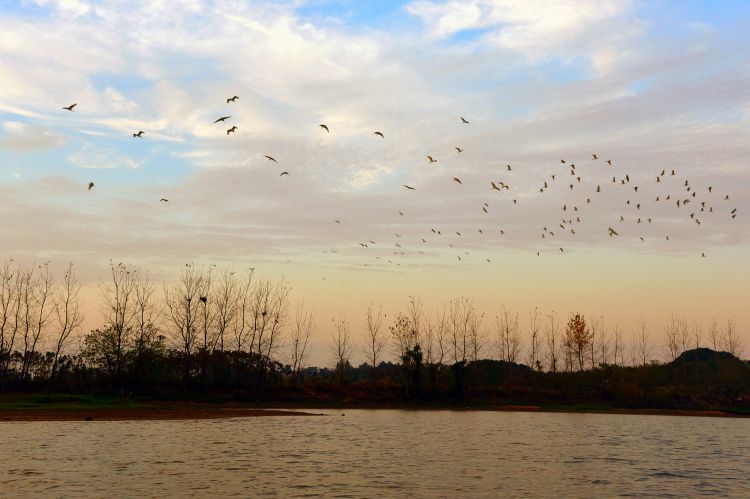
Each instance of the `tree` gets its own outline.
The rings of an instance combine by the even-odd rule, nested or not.
[[[216,314],[215,319],[219,350],[223,352],[225,349],[225,339],[230,328],[235,322],[240,303],[238,296],[238,284],[235,272],[228,269],[224,269],[221,274],[215,294]]]
[[[37,271],[28,271],[25,288],[24,301],[26,314],[23,340],[24,344],[24,349],[22,360],[21,380],[27,380],[36,352],[36,348],[40,339],[45,331],[54,310],[54,275],[49,268],[49,261],[37,267]]]
[[[495,318],[498,341],[498,347],[500,354],[500,359],[508,363],[516,363],[517,358],[521,350],[521,338],[518,313],[514,314],[503,305],[499,315]]]
[[[711,322],[708,328],[709,341],[711,342],[711,347],[715,352],[719,350],[721,343],[721,332],[717,321],[714,317]]]
[[[741,339],[736,332],[735,324],[732,320],[728,320],[724,333],[722,336],[722,346],[723,350],[728,352],[736,357],[740,357],[744,348],[744,345]]]
[[[614,364],[615,366],[624,364],[624,347],[622,331],[616,323],[613,328],[613,348]]]
[[[651,346],[649,340],[649,335],[647,330],[645,321],[642,319],[637,322],[637,328],[634,337],[634,364],[640,363],[643,366],[647,365],[648,360],[651,353]]]
[[[549,322],[546,331],[546,339],[550,371],[554,373],[557,372],[558,366],[559,333],[559,325],[557,322],[556,315],[554,311],[547,315]]]
[[[68,268],[64,274],[58,301],[55,305],[56,318],[59,326],[57,340],[55,344],[54,358],[51,370],[50,377],[54,380],[57,374],[57,370],[61,352],[71,334],[80,328],[83,322],[84,317],[80,307],[79,295],[80,285],[74,270],[72,262],[70,262]]]
[[[584,370],[584,365],[585,354],[590,341],[590,334],[584,318],[581,314],[577,314],[569,319],[565,333],[565,344],[572,357],[578,361],[579,370]]]
[[[145,371],[148,363],[152,363],[154,355],[160,354],[164,347],[163,340],[159,332],[159,325],[161,318],[161,310],[155,299],[155,287],[146,272],[139,272],[138,279],[134,281],[133,298],[134,315],[133,326],[134,357],[132,368],[135,381],[140,381],[146,375]]]
[[[164,284],[164,290],[167,319],[172,327],[173,335],[181,351],[183,366],[183,385],[187,384],[191,377],[192,365],[192,358],[198,334],[198,324],[201,304],[199,292],[201,285],[202,274],[191,264],[187,264],[176,280],[170,284]]]
[[[688,336],[687,329],[687,322],[685,319],[671,315],[670,320],[665,327],[665,334],[666,344],[669,354],[670,360],[673,361],[684,351]]]
[[[245,276],[244,280],[239,284],[235,299],[237,303],[233,321],[231,325],[235,351],[242,352],[249,340],[248,336],[251,330],[251,323],[252,312],[251,308],[254,283],[253,284],[254,269],[250,269]],[[250,340],[250,349],[254,343]]]
[[[394,318],[394,323],[389,327],[393,344],[398,358],[402,358],[418,341],[415,335],[415,329],[412,327],[411,320],[408,316],[398,312]]]
[[[349,322],[340,316],[338,320],[334,317],[332,320],[333,326],[331,352],[334,360],[338,380],[343,382],[345,370],[349,364],[352,351],[350,328]]]
[[[100,293],[102,300],[102,314],[104,318],[104,330],[113,335],[114,347],[114,364],[115,378],[119,380],[122,374],[124,353],[131,339],[134,323],[136,318],[135,295],[136,284],[140,278],[140,271],[137,267],[131,268],[122,263],[115,264],[110,260],[109,265],[110,271],[109,280],[100,282]]]
[[[365,345],[363,349],[369,364],[372,368],[374,377],[376,367],[378,366],[382,353],[388,343],[388,339],[382,327],[385,316],[381,305],[375,312],[374,307],[371,303],[367,308],[365,320]]]
[[[540,333],[541,327],[540,315],[537,307],[535,307],[533,312],[530,315],[530,325],[529,358],[529,365],[533,368],[531,369],[541,370],[542,366],[540,361],[541,341]]]
[[[280,345],[287,321],[290,287],[287,281],[283,278],[277,282],[261,278],[254,288],[251,303],[251,333],[250,344],[253,348],[258,358],[258,370],[261,377],[264,380],[268,370],[272,365],[271,358]]]
[[[314,320],[314,313],[305,311],[303,302],[296,307],[294,327],[292,330],[290,345],[290,352],[292,371],[295,375],[299,375],[303,363],[308,352],[309,344],[311,338],[315,331]]]

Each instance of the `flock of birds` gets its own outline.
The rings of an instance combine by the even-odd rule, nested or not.
[[[654,172],[652,183],[667,185],[669,178],[680,179],[678,184],[673,180],[668,187],[680,190],[658,195],[652,200],[643,199],[642,185],[636,185],[628,173],[607,177],[607,183],[632,193],[633,198],[625,200],[626,209],[632,212],[618,217],[603,233],[611,238],[620,237],[620,231],[614,227],[627,221],[647,225],[656,221],[649,213],[655,204],[670,204],[697,225],[701,225],[704,217],[714,213],[713,200],[729,201],[731,197],[727,194],[716,196],[713,186],[693,186],[688,179],[680,177],[674,169]],[[585,206],[578,207],[574,198],[560,206],[560,220],[539,228],[539,238],[559,240],[562,234],[576,236],[576,226],[582,223],[581,217]],[[562,178],[570,178],[566,193],[570,193],[583,187],[582,180],[583,176],[575,163],[560,158],[560,168],[543,181],[539,188],[539,196],[543,195],[555,185],[564,183]],[[510,180],[488,180],[488,191],[509,192],[511,188]],[[592,205],[592,198],[602,194],[605,189],[600,182],[585,197],[585,205]],[[400,242],[403,235],[396,232],[393,255],[407,255]],[[606,168],[615,168],[612,159],[600,160],[598,154],[593,154],[590,161],[599,163]],[[222,124],[231,119],[231,114],[216,119],[212,124]],[[443,235],[442,229],[431,228],[431,235],[425,233],[427,237]],[[508,163],[503,170],[509,179],[515,170]],[[134,139],[143,139],[146,132],[140,129],[132,134]],[[460,177],[452,176],[452,182],[463,189],[464,183]],[[359,243],[360,247],[367,248],[377,243],[370,239]],[[483,214],[489,214],[490,205],[486,201],[480,206]],[[328,125],[321,123],[319,127],[323,134],[331,134]],[[439,162],[433,155],[426,155],[427,163],[431,165]],[[733,220],[737,215],[737,208],[724,211]],[[227,136],[238,131],[238,126],[233,125],[225,131]],[[225,100],[227,105],[235,102],[240,98],[235,95]],[[74,103],[61,109],[73,112],[78,104]],[[263,155],[267,161],[278,164],[277,160],[271,155]],[[401,184],[408,191],[417,191],[415,185]],[[470,125],[470,121],[459,115],[460,125]],[[374,131],[373,135],[384,141],[385,135],[380,131]],[[456,154],[464,154],[464,148],[455,145]],[[290,176],[290,171],[282,171],[279,176]],[[95,187],[94,182],[88,182],[88,191]],[[406,216],[405,210],[401,209],[398,213],[400,217]],[[514,195],[512,202],[514,206],[518,204],[518,199]],[[168,198],[161,198],[159,203],[169,203]],[[498,235],[505,235],[505,229],[498,229]],[[565,246],[559,246],[559,253],[565,253]],[[428,243],[426,237],[420,237],[422,244]],[[457,237],[464,237],[460,231],[454,231]],[[483,228],[476,228],[479,234],[484,235]],[[664,233],[664,240],[669,241],[671,236]],[[341,225],[342,219],[336,219],[333,223]],[[455,248],[455,243],[449,242],[449,248]],[[640,241],[645,242],[645,236],[639,235]],[[701,251],[699,256],[706,257],[705,251]],[[337,253],[334,248],[325,252]],[[393,264],[393,260],[387,259],[388,264]],[[463,258],[458,254],[457,258],[460,262]],[[537,250],[536,255],[541,257],[541,252]],[[420,248],[417,253],[425,254]],[[471,254],[465,250],[464,255]]]

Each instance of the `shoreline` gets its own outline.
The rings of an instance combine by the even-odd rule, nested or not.
[[[240,417],[264,417],[317,416],[322,414],[295,410],[277,409],[267,409],[231,406],[219,407],[144,407],[98,408],[85,409],[75,408],[43,408],[0,410],[0,424],[4,422],[43,422],[66,421],[134,421],[222,419]]]
[[[418,407],[408,406],[396,407],[328,406],[281,408],[263,408],[233,404],[202,405],[188,404],[171,404],[162,406],[118,407],[93,407],[89,408],[73,407],[43,407],[4,409],[0,410],[0,422],[106,421],[193,420],[247,417],[323,416],[323,413],[307,411],[334,410],[384,410],[427,411],[442,410],[472,412],[521,412],[575,414],[598,414],[733,418],[750,418],[748,414],[735,413],[718,410],[638,409],[548,407],[532,405],[508,405],[488,407]]]

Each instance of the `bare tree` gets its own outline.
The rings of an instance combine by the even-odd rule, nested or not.
[[[17,314],[17,306],[18,288],[17,283],[20,282],[18,276],[18,270],[14,270],[11,266],[11,261],[5,260],[0,268],[0,389],[5,379],[7,367],[13,350],[17,328],[13,330],[13,319]]]
[[[24,339],[24,347],[21,379],[26,380],[29,375],[39,341],[45,331],[54,310],[54,298],[53,294],[54,280],[54,274],[50,271],[48,262],[37,266],[36,277],[32,277],[27,283],[25,301],[27,315]]]
[[[442,366],[448,354],[448,317],[445,304],[444,304],[441,310],[437,312],[434,322],[435,336],[435,348],[434,363],[440,366]]]
[[[509,363],[516,363],[521,350],[521,337],[519,325],[519,317],[517,313],[514,314],[504,306],[502,306],[499,315],[495,318],[496,325],[498,349],[500,353],[500,359]]]
[[[559,335],[560,333],[556,315],[554,311],[547,315],[549,322],[546,331],[546,339],[549,363],[549,368],[552,373],[557,372],[558,366],[559,341]]]
[[[476,338],[476,346],[479,346],[479,329],[482,319],[472,300],[463,298],[452,300],[449,304],[448,324],[449,330],[449,337],[452,359],[454,363],[465,362],[468,357],[472,356],[472,335],[477,334]]]
[[[315,330],[314,319],[314,313],[305,311],[303,302],[296,307],[294,327],[291,332],[290,345],[290,353],[292,368],[292,372],[298,376],[309,350],[309,342]]]
[[[743,342],[737,333],[734,321],[728,320],[724,333],[722,336],[722,346],[723,350],[739,358],[742,354],[744,347]]]
[[[337,321],[336,317],[332,318],[333,327],[331,351],[335,364],[337,375],[340,381],[343,379],[345,370],[349,363],[352,351],[350,328],[348,321],[341,317]]]
[[[715,352],[719,350],[721,343],[721,332],[717,321],[714,317],[711,322],[708,328],[709,341],[711,342],[711,347]]]
[[[128,345],[132,338],[137,311],[135,304],[135,292],[136,284],[140,278],[140,268],[131,268],[122,263],[114,264],[111,260],[109,264],[110,272],[109,279],[100,283],[99,287],[102,300],[102,313],[105,323],[105,329],[110,330],[112,336],[109,342],[114,350],[114,374],[117,380],[121,378],[124,354]]]
[[[616,323],[613,329],[613,347],[614,365],[624,365],[624,350],[623,335],[622,331]]]
[[[251,304],[251,319],[252,323],[251,334],[251,342],[259,359],[259,367],[263,376],[270,364],[272,356],[281,344],[282,336],[287,324],[290,287],[287,281],[283,278],[276,283],[269,280],[260,279],[254,289]]]
[[[407,311],[407,315],[410,319],[411,331],[411,341],[414,345],[423,343],[422,342],[421,334],[422,336],[423,316],[423,307],[420,299],[410,296],[409,299],[409,306]]]
[[[367,359],[373,370],[378,366],[382,354],[388,343],[388,338],[383,328],[383,323],[385,316],[381,305],[376,311],[372,304],[367,307],[365,322],[366,330],[365,345],[363,349]]]
[[[50,377],[54,379],[56,378],[60,355],[68,339],[72,333],[79,329],[85,319],[81,310],[79,297],[80,287],[72,262],[70,262],[66,271],[63,276],[59,297],[55,305],[56,316],[59,327]]]
[[[647,330],[645,321],[641,318],[637,323],[637,328],[634,337],[633,346],[634,344],[634,364],[647,365],[651,353],[651,345],[649,339],[649,335]]]
[[[602,317],[601,330],[599,334],[599,358],[600,364],[606,365],[610,363],[610,349],[611,345],[604,322]]]
[[[671,315],[670,320],[665,327],[665,334],[666,344],[669,354],[670,360],[673,361],[686,349],[686,345],[688,340],[687,323],[685,319]]]
[[[536,306],[530,316],[530,331],[529,354],[529,363],[533,370],[534,369],[541,370],[542,366],[540,361],[541,341],[540,333],[541,329],[541,321],[539,311]]]
[[[696,350],[700,348],[700,344],[702,337],[703,329],[703,325],[694,320],[692,323],[691,332],[691,337],[692,335],[691,341],[693,342],[693,346]]]
[[[250,269],[245,276],[242,282],[238,285],[238,289],[236,299],[236,311],[232,325],[232,334],[234,341],[234,347],[237,352],[241,352],[249,341],[248,337],[252,328],[250,323],[253,316],[252,311],[254,280],[253,282],[254,269]],[[252,340],[250,340],[251,349],[253,345]]]
[[[589,356],[591,369],[593,369],[597,366],[596,357],[600,348],[596,347],[602,342],[604,334],[603,319],[601,316],[590,321],[590,333]]]
[[[199,291],[199,299],[201,303],[200,324],[202,343],[200,347],[202,361],[201,362],[201,377],[205,379],[206,371],[206,356],[214,349],[218,336],[215,331],[214,325],[216,321],[216,305],[218,301],[213,294],[214,289],[213,284],[213,264],[201,272]]]
[[[238,298],[238,284],[235,272],[230,269],[224,269],[221,273],[215,294],[215,301],[216,315],[215,317],[217,338],[219,350],[223,352],[225,349],[225,340],[230,327],[236,323],[236,318],[241,301]]]
[[[202,287],[202,275],[192,264],[188,264],[173,283],[164,285],[164,289],[167,319],[172,326],[174,335],[183,356],[183,382],[187,383],[190,379],[192,367],[192,358],[197,342],[201,300],[199,292]]]

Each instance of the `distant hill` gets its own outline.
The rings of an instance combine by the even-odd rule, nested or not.
[[[720,362],[723,364],[736,364],[742,366],[745,364],[742,360],[727,352],[716,351],[708,348],[698,348],[683,352],[680,356],[670,363],[670,365],[681,364],[685,363]]]

